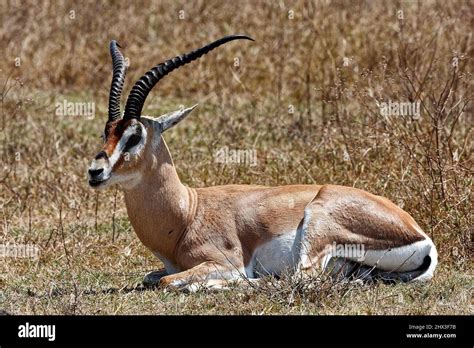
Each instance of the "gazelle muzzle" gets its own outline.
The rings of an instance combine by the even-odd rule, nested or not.
[[[92,162],[88,170],[89,182],[90,187],[97,187],[108,180],[111,174],[111,167],[109,163],[108,157],[105,151],[100,151],[97,155]]]

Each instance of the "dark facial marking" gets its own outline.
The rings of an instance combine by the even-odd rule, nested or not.
[[[103,147],[103,151],[110,157],[123,134],[124,130],[130,125],[131,120],[125,120],[122,119],[106,123],[104,134],[106,138],[105,143]]]
[[[132,134],[128,139],[125,145],[124,151],[128,151],[129,150],[133,147],[137,145],[141,140],[141,135],[142,131],[140,126],[136,127],[136,133]]]
[[[102,150],[103,151],[101,151],[96,155],[95,159],[98,160],[102,158],[108,159],[106,158],[108,157],[106,153],[106,152]]]

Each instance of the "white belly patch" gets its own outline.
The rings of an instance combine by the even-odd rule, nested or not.
[[[301,239],[300,233],[294,230],[275,237],[256,249],[249,265],[245,268],[248,277],[251,278],[254,276],[269,275],[280,275],[286,271],[293,272],[299,264],[300,257]]]

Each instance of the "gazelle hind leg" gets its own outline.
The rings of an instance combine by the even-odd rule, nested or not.
[[[365,265],[360,263],[341,258],[332,258],[325,269],[334,278],[338,280],[344,279],[353,280],[360,280],[364,282],[381,282],[385,283],[406,282],[415,280],[424,273],[429,265],[429,261],[427,258],[425,264],[413,271],[398,272],[396,271],[384,271],[374,266]]]
[[[301,268],[306,269],[317,266],[326,269],[330,260],[334,258],[340,258],[366,267],[365,271],[373,269],[370,275],[382,279],[398,279],[402,281],[419,280],[429,280],[432,276],[437,263],[437,255],[435,246],[431,240],[408,214],[385,198],[379,197],[357,189],[331,185],[324,185],[314,199],[307,205],[302,225],[304,237],[301,259]],[[343,270],[353,275],[353,270]]]

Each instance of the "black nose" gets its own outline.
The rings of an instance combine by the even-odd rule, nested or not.
[[[89,169],[88,171],[90,176],[93,177],[100,175],[103,172],[103,168],[98,168],[100,169]]]

